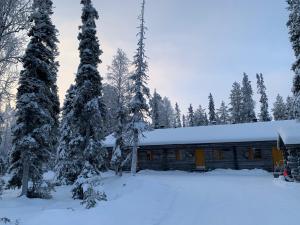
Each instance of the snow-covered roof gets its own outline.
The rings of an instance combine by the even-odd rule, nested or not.
[[[141,137],[139,146],[147,146],[179,144],[196,144],[217,143],[240,142],[263,141],[276,141],[279,133],[282,135],[282,139],[286,144],[291,143],[295,144],[300,143],[300,123],[293,120],[286,120],[284,121],[258,122],[254,123],[233,124],[223,125],[217,125],[193,127],[178,128],[160,129],[144,132],[144,137]],[[104,146],[111,147],[114,145],[115,139],[113,135],[109,135],[104,142]]]
[[[286,125],[285,124],[278,129],[278,132],[284,143],[285,144],[287,145],[300,144],[300,121],[297,121],[292,124]]]

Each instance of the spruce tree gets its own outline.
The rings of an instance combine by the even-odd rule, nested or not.
[[[174,118],[175,120],[174,114],[174,110],[170,101],[167,97],[164,97],[162,101],[161,119],[161,126],[165,128],[170,128],[174,126]]]
[[[265,87],[263,76],[261,72],[260,74],[256,74],[257,82],[258,95],[259,93],[260,95],[260,99],[259,101],[261,105],[260,107],[259,120],[262,121],[269,121],[271,120],[271,116],[269,115],[268,106],[268,100],[266,92],[266,85]]]
[[[230,103],[231,107],[230,110],[231,118],[231,122],[235,124],[237,123],[241,123],[242,121],[242,98],[241,87],[239,83],[235,82],[234,82],[232,86],[232,88],[230,96]]]
[[[98,193],[94,190],[94,186],[99,182],[95,177],[100,174],[100,171],[104,166],[107,153],[102,144],[105,134],[104,129],[106,109],[102,99],[102,78],[97,69],[98,64],[101,63],[100,56],[102,52],[100,49],[98,38],[96,36],[96,25],[95,20],[99,18],[98,13],[91,3],[91,0],[80,0],[83,6],[81,19],[83,24],[79,27],[80,31],[78,38],[79,42],[80,62],[75,81],[75,96],[73,100],[73,121],[74,131],[70,145],[75,154],[76,159],[80,162],[78,176],[73,189],[73,198],[83,200],[87,207],[93,206],[94,201],[90,198],[93,196],[94,200],[105,199],[105,193]]]
[[[187,127],[186,116],[184,115],[182,115],[182,127]]]
[[[114,57],[111,65],[109,68],[109,72],[107,77],[110,84],[114,89],[116,94],[116,119],[117,125],[115,130],[114,135],[116,139],[112,154],[111,163],[117,175],[122,175],[122,169],[123,153],[125,145],[126,128],[128,121],[128,114],[129,92],[129,60],[125,52],[118,48],[117,53]]]
[[[220,108],[217,110],[218,120],[218,124],[226,124],[230,123],[230,119],[229,110],[224,101],[222,101],[221,104]]]
[[[51,0],[34,0],[33,5],[33,11],[31,16],[32,26],[28,34],[30,40],[24,56],[22,60],[23,65],[23,69],[20,74],[18,92],[17,91],[16,115],[17,119],[15,128],[13,133],[14,137],[13,142],[14,146],[11,154],[10,163],[10,172],[12,176],[9,182],[9,187],[18,187],[22,186],[22,191],[21,195],[25,195],[29,197],[43,197],[42,188],[43,171],[56,147],[57,139],[59,104],[56,84],[58,63],[55,60],[58,54],[57,45],[57,31],[50,18],[53,13]],[[28,184],[31,180],[32,184],[29,190]]]
[[[208,121],[207,115],[204,108],[203,109],[201,105],[199,105],[199,106],[195,112],[194,115],[194,120],[195,126],[205,126],[209,124],[209,119]]]
[[[138,43],[138,47],[134,59],[133,63],[135,70],[131,78],[133,84],[132,91],[132,98],[129,107],[131,115],[131,120],[129,124],[129,134],[130,140],[132,144],[132,151],[131,172],[133,175],[136,174],[137,166],[137,151],[139,139],[143,132],[146,128],[146,122],[145,118],[149,113],[149,107],[147,103],[147,98],[149,98],[149,89],[147,86],[148,74],[147,76],[148,65],[146,61],[145,50],[145,42],[144,44],[145,36],[145,30],[146,30],[144,18],[145,0],[142,0],[141,14],[139,17],[140,23],[138,35],[139,38]]]
[[[278,94],[276,98],[276,102],[275,100],[272,111],[273,113],[274,120],[285,120],[287,119],[287,115],[286,106],[282,97]]]
[[[188,127],[192,127],[195,126],[195,121],[194,112],[192,104],[191,103],[188,109],[187,124]]]
[[[290,41],[292,43],[292,47],[294,51],[294,54],[297,60],[293,63],[292,68],[295,74],[293,81],[293,86],[292,90],[294,95],[294,114],[295,118],[299,119],[300,117],[300,37],[300,5],[300,1],[298,0],[287,0],[288,6],[288,10],[290,11],[289,18],[287,25],[289,29]]]
[[[294,101],[293,97],[288,96],[286,100],[286,107],[287,119],[291,120],[295,119],[294,108]]]
[[[215,109],[214,100],[212,94],[210,93],[208,98],[209,100],[209,107],[208,105],[209,113],[209,123],[211,124],[215,124],[216,122],[216,116]]]
[[[73,104],[76,92],[74,85],[71,85],[66,94],[64,104],[62,110],[62,118],[60,126],[60,135],[58,148],[57,153],[57,160],[55,169],[57,176],[57,180],[60,184],[69,185],[73,184],[75,182],[81,171],[81,159],[77,158],[77,154],[72,147],[72,141],[74,140],[74,136],[73,136],[75,132],[73,124],[75,123],[74,118],[74,111]]]
[[[253,122],[256,118],[254,109],[255,107],[255,103],[253,99],[253,91],[251,86],[251,82],[249,79],[247,74],[245,73],[244,72],[243,77],[241,90],[242,98],[242,105],[241,112],[242,122],[246,123],[249,122]]]
[[[162,127],[163,126],[162,121],[162,112],[163,102],[162,97],[156,92],[156,88],[154,91],[153,97],[152,97],[149,102],[150,106],[150,114],[152,121],[152,126],[154,129],[158,129]]]
[[[175,128],[177,128],[182,127],[181,118],[181,111],[180,111],[178,103],[175,103]]]

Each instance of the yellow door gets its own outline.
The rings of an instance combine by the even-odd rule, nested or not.
[[[204,168],[205,166],[205,155],[204,150],[200,149],[197,149],[195,152],[196,167],[199,168]]]
[[[282,166],[283,164],[284,159],[283,156],[282,152],[279,148],[278,150],[277,147],[273,147],[272,150],[273,166],[273,167],[278,166]]]

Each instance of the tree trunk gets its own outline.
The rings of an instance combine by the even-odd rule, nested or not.
[[[25,196],[23,195],[27,196],[28,190],[29,174],[29,163],[27,157],[24,157],[23,160],[23,166],[22,164],[23,168],[22,181],[22,191],[20,195],[21,196]]]
[[[131,170],[131,174],[134,175],[136,174],[137,166],[137,155],[138,139],[138,132],[135,131],[134,134],[134,138],[132,151],[132,155]]]

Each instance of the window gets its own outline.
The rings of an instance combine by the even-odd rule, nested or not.
[[[262,159],[262,153],[261,149],[258,149],[254,148],[254,159]]]
[[[175,152],[175,156],[177,161],[181,160],[181,154],[180,150],[176,150]]]
[[[224,155],[222,150],[213,150],[213,158],[216,160],[223,160],[224,159]]]
[[[153,155],[152,151],[147,151],[146,154],[147,161],[149,161],[153,160]]]

